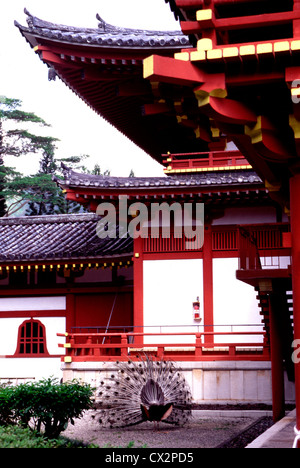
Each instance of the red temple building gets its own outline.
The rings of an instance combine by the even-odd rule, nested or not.
[[[62,367],[65,378],[84,375],[87,380],[97,380],[108,363],[134,356],[140,349],[181,362],[190,382],[195,401],[273,401],[274,420],[284,415],[284,402],[293,400],[291,381],[295,381],[298,428],[300,429],[300,370],[292,345],[300,338],[299,230],[299,102],[300,4],[298,0],[284,2],[235,0],[169,0],[170,7],[180,22],[183,34],[112,27],[99,17],[98,29],[85,29],[54,24],[38,19],[27,12],[28,27],[15,24],[39,57],[49,67],[49,79],[59,78],[93,109],[164,166],[165,175],[159,178],[120,178],[78,174],[65,167],[65,179],[58,182],[70,200],[76,200],[96,213],[100,204],[111,203],[118,209],[121,199],[131,205],[138,202],[149,208],[153,203],[204,203],[204,241],[193,245],[183,236],[179,240],[171,229],[169,237],[137,237],[131,243],[124,233],[116,239],[94,240],[88,253],[66,245],[66,253],[57,251],[52,259],[37,256],[36,243],[26,259],[21,256],[22,245],[17,246],[16,259],[10,257],[8,244],[0,255],[4,286],[0,291],[1,299],[34,295],[27,266],[34,266],[40,274],[35,285],[34,297],[64,296],[67,304],[53,304],[52,317],[66,318],[65,330],[55,330],[66,338]],[[26,357],[24,341],[28,327],[28,341],[33,343],[39,334],[27,323],[37,319],[43,337],[48,333],[43,317],[48,317],[47,312],[31,314],[27,310],[4,309],[6,319],[18,318],[15,359]],[[128,294],[114,314],[114,305],[102,299],[109,289],[111,295]],[[16,285],[11,278],[22,278],[22,268],[27,271],[27,286]],[[49,275],[52,266],[52,280],[43,286],[43,273]],[[133,222],[137,214],[129,209],[127,223]],[[158,218],[150,222],[163,229],[163,222]],[[110,280],[103,280],[107,267],[111,273]],[[2,229],[11,222],[4,219]],[[43,230],[52,222],[46,219]],[[112,247],[107,260],[106,249]]]

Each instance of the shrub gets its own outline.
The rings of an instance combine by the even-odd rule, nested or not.
[[[42,435],[38,433],[32,431],[28,428],[22,428],[18,426],[13,426],[9,426],[0,428],[0,448],[70,448],[100,448],[93,444],[86,444],[80,441],[75,441],[62,437],[57,438],[59,439],[47,439]]]
[[[8,384],[4,384],[0,385],[0,426],[3,425],[7,425],[12,423],[13,421],[13,413],[11,407],[11,400],[12,388],[8,386],[6,385]]]
[[[0,415],[0,420],[16,423],[24,427],[28,427],[38,432],[43,432],[45,437],[50,438],[56,438],[67,427],[68,423],[74,424],[74,419],[82,416],[84,411],[92,407],[92,401],[93,389],[87,384],[83,384],[75,380],[64,383],[59,383],[57,379],[50,378],[35,382],[30,382],[13,387],[8,387],[0,389],[0,402],[4,392],[2,408],[0,405],[0,411],[3,410],[3,414]]]

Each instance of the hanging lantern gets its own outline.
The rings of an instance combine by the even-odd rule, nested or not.
[[[195,321],[201,321],[202,319],[200,313],[200,304],[199,297],[196,298],[198,299],[194,302],[193,303],[193,317]]]

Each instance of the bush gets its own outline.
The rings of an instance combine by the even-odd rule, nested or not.
[[[91,398],[93,394],[93,390],[89,385],[73,380],[73,381],[60,384],[56,379],[50,378],[35,382],[30,382],[13,387],[4,387],[0,388],[0,423],[5,424],[17,423],[24,427],[28,427],[40,433],[43,432],[45,437],[50,438],[57,438],[62,431],[66,429],[68,423],[74,424],[74,419],[82,416],[84,411],[91,408],[93,404]]]
[[[79,441],[73,441],[63,437],[59,437],[58,439],[47,439],[42,435],[32,431],[28,428],[22,428],[18,426],[9,426],[0,428],[0,448],[70,448],[100,448],[93,444],[85,444]]]
[[[12,388],[7,386],[6,384],[2,384],[1,386],[0,384],[0,426],[3,425],[7,425],[13,423],[13,413],[11,407],[11,400]]]

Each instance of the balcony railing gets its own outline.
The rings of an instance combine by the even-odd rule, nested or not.
[[[136,359],[139,353],[146,352],[158,359],[168,359],[179,361],[242,360],[270,360],[269,348],[264,331],[247,331],[230,332],[226,331],[211,332],[199,331],[171,333],[166,332],[152,333],[131,332],[127,333],[122,332],[108,333],[68,333],[64,334],[58,333],[57,336],[66,338],[66,343],[58,345],[66,351],[62,358],[65,363],[97,361],[110,361]]]
[[[212,170],[217,168],[228,169],[234,169],[238,167],[245,167],[249,168],[251,167],[245,157],[238,151],[220,151],[218,152],[195,153],[163,154],[163,163],[167,166],[166,171],[187,171],[208,170]]]
[[[240,226],[238,229],[238,238],[237,242],[239,247],[239,270],[252,270],[275,269],[288,269],[291,264],[291,248],[284,246],[284,235],[288,232],[289,226],[286,224],[274,224],[276,225],[256,226]]]
[[[250,225],[237,226],[239,225],[223,226],[212,226],[212,248],[213,252],[235,252],[250,256],[254,255],[254,250],[258,250],[261,257],[266,256],[279,255],[289,254],[289,250],[284,245],[283,238],[283,234],[288,232],[290,226],[286,223],[280,223],[276,224]],[[169,238],[153,238],[151,237],[143,239],[143,252],[148,254],[164,252],[187,252],[193,250],[202,250],[203,239],[199,236],[192,242],[182,233],[182,238],[176,238],[171,229]]]

